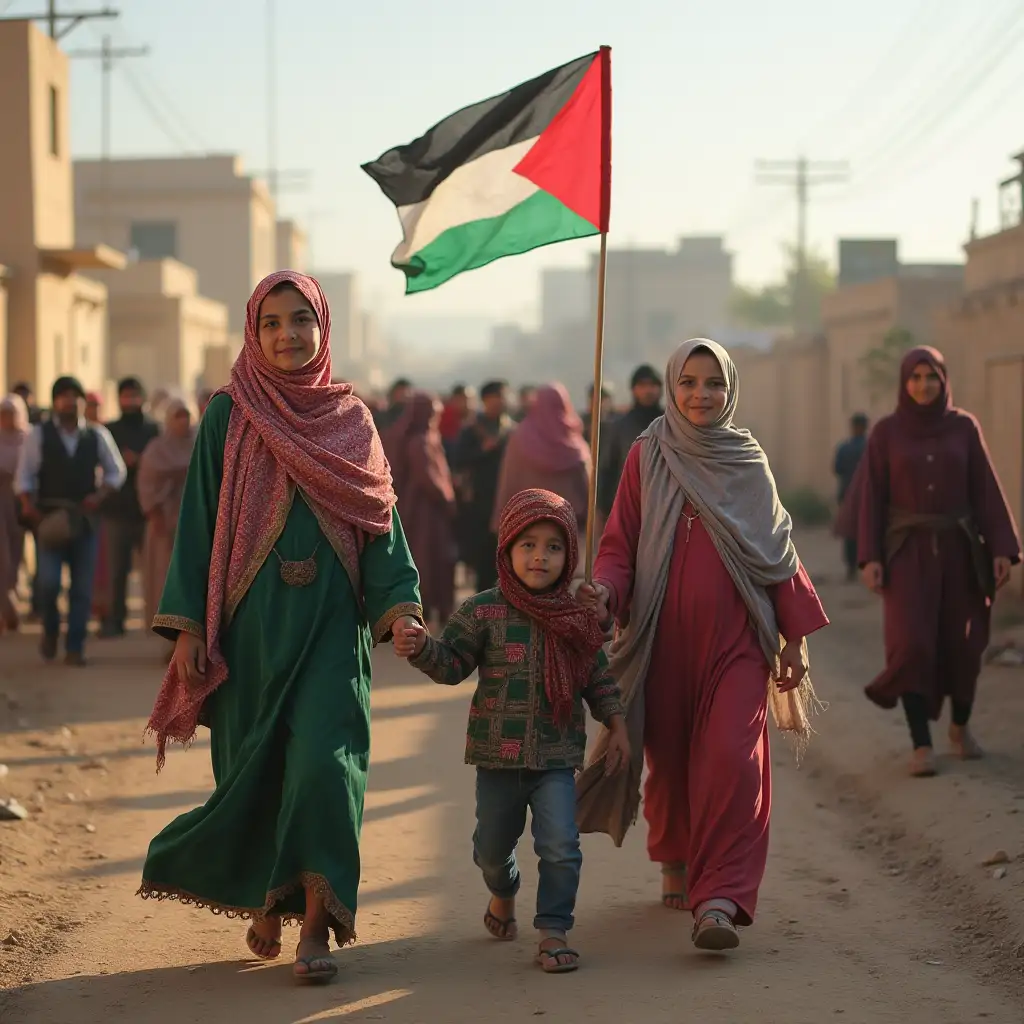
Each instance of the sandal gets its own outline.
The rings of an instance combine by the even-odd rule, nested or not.
[[[256,957],[261,960],[268,961],[276,959],[280,956],[282,944],[280,937],[272,940],[263,938],[256,932],[254,927],[250,926],[246,934],[245,941],[250,952]],[[261,953],[255,944],[269,945],[273,951],[270,953]]]
[[[937,770],[934,753],[932,747],[919,747],[914,749],[910,763],[909,772],[912,777],[921,778],[933,777],[937,774]]]
[[[314,940],[300,940],[296,950],[296,957],[293,967],[293,975],[296,981],[303,983],[326,983],[333,979],[338,973],[338,967],[331,954],[325,942],[322,947],[327,949],[327,954],[319,953],[303,956],[299,954],[305,944],[322,945]],[[294,966],[300,964],[305,965],[307,971],[299,972],[294,970]]]
[[[949,739],[953,754],[963,760],[977,760],[984,757],[984,751],[967,726],[959,726],[951,725],[949,729]]]
[[[484,916],[484,924],[489,934],[497,940],[507,942],[514,941],[518,935],[517,925],[515,915],[505,919],[500,918],[493,913],[489,903]]]
[[[550,937],[541,941],[535,960],[545,973],[569,973],[577,970],[579,966],[579,960],[580,954],[574,949],[564,945],[560,945],[552,949],[545,949],[544,944],[553,938],[557,942],[563,941],[557,937]],[[570,956],[574,958],[570,963],[560,963],[558,958],[562,956]]]
[[[702,913],[694,925],[692,936],[693,943],[696,948],[709,951],[721,951],[738,948],[739,942],[739,935],[733,920],[725,911],[718,909],[710,909]]]
[[[667,863],[661,867],[663,876],[671,876],[682,880],[681,891],[662,892],[661,899],[662,903],[667,909],[688,911],[692,909],[689,905],[686,889],[686,876],[687,872],[685,864]],[[676,905],[671,901],[681,901],[681,905]]]

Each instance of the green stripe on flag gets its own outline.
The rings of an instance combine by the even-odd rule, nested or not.
[[[460,273],[482,267],[502,257],[521,254],[543,246],[571,239],[592,236],[599,233],[598,227],[572,211],[548,192],[538,191],[505,213],[495,217],[473,221],[446,230],[398,268],[406,273],[406,294],[432,290]]]

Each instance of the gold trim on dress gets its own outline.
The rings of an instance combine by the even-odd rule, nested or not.
[[[226,595],[223,616],[222,632],[226,629],[239,605],[282,534],[295,498],[295,486],[289,480],[287,500],[278,505],[268,528],[260,539],[249,562],[232,591]]]
[[[331,924],[338,947],[354,942],[356,938],[353,912],[337,898],[327,879],[322,875],[310,872],[301,872],[297,880],[269,891],[262,908],[247,908],[228,905],[200,897],[180,889],[160,885],[144,880],[136,894],[143,899],[154,899],[158,901],[172,901],[210,911],[216,915],[234,919],[262,921],[271,916],[278,916],[283,924],[302,923],[305,915],[295,912],[273,914],[274,906],[299,889],[311,889],[315,895],[321,898],[332,920]]]
[[[321,508],[304,494],[300,492],[303,499],[312,511],[320,527],[321,531],[327,539],[350,579],[357,601],[361,604],[361,580],[360,567],[358,563],[352,564],[351,549],[344,545],[333,525]]]
[[[153,617],[151,626],[152,630],[170,630],[187,633],[205,640],[205,629],[204,625],[189,618],[180,616],[160,614]]]
[[[374,626],[372,632],[374,647],[385,640],[390,633],[396,620],[403,616],[412,616],[423,622],[423,610],[421,605],[413,602],[406,602],[394,606],[381,617]]]

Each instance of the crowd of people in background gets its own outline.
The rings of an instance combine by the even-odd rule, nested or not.
[[[87,392],[76,378],[63,375],[52,384],[49,408],[40,407],[30,386],[21,383],[0,404],[0,629],[13,632],[20,627],[14,597],[27,552],[26,537],[32,537],[30,619],[42,623],[41,654],[46,662],[58,658],[62,631],[60,596],[67,581],[66,617],[63,628],[64,660],[68,666],[84,666],[90,619],[97,619],[96,638],[109,639],[125,636],[128,611],[128,584],[133,568],[140,567],[149,608],[162,589],[184,480],[194,439],[190,404],[161,391],[148,400],[141,380],[129,376],[118,383],[119,417],[103,424],[101,396]],[[163,431],[157,417],[165,419]]]
[[[30,568],[29,620],[42,623],[41,654],[50,661],[60,654],[61,619],[58,610],[62,586],[68,584],[64,652],[66,664],[84,666],[90,620],[97,640],[124,637],[128,614],[128,581],[133,568],[141,570],[146,621],[151,619],[163,587],[197,424],[214,391],[201,387],[190,400],[157,388],[150,394],[137,376],[119,380],[117,416],[105,415],[103,398],[67,375],[53,383],[49,405],[41,405],[29,384],[19,384],[0,403],[0,631],[20,628],[15,598],[21,569]],[[572,505],[581,540],[588,518],[592,387],[583,410],[577,411],[560,382],[522,386],[515,394],[505,380],[489,380],[478,389],[459,383],[443,396],[417,388],[409,379],[398,378],[382,397],[365,396],[388,455],[401,508],[408,512],[408,540],[421,574],[425,606],[439,623],[453,611],[460,563],[481,591],[496,584],[497,520],[510,495],[535,486],[561,495]],[[609,515],[630,444],[662,411],[663,380],[653,366],[638,366],[631,379],[631,404],[616,409],[611,387],[602,387],[597,532]]]

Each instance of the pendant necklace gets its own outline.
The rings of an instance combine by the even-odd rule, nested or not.
[[[283,559],[275,546],[273,550],[279,561],[279,571],[282,582],[291,587],[304,587],[310,585],[317,577],[317,565],[315,557],[320,545],[319,542],[312,553],[308,558],[298,561],[290,561]]]
[[[693,522],[700,517],[700,513],[698,509],[693,516],[689,516],[685,512],[681,512],[681,517],[687,520],[687,527],[686,540],[689,541]]]

